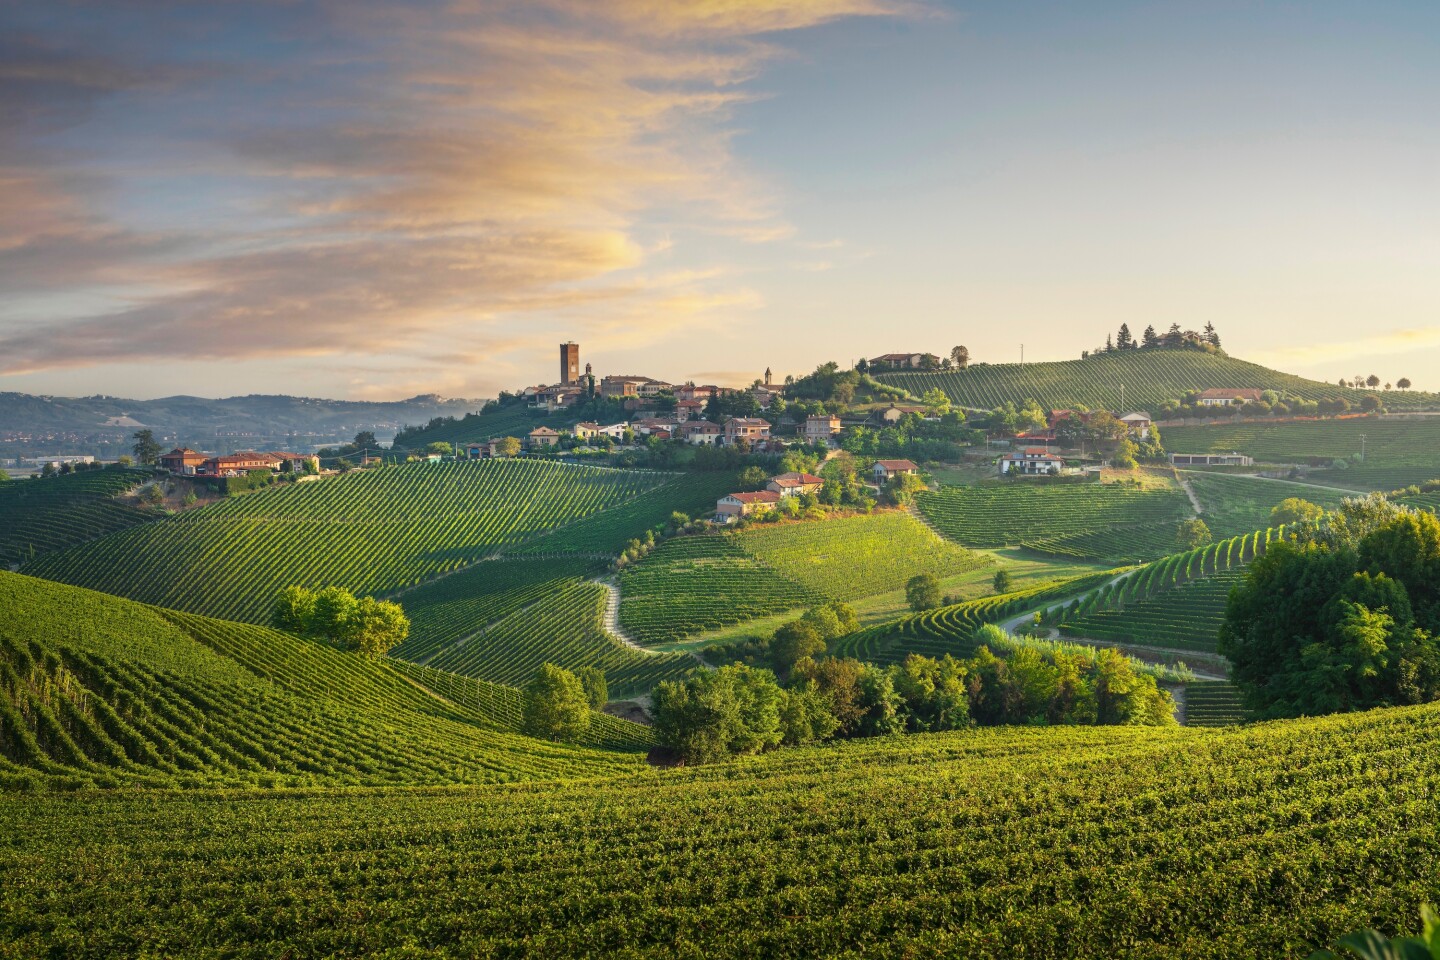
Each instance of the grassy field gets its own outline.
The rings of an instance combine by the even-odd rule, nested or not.
[[[652,771],[579,783],[424,791],[0,794],[0,943],[10,956],[181,955],[194,958],[299,956],[764,957],[1170,958],[1301,957],[1356,928],[1412,929],[1420,903],[1440,898],[1440,707],[1421,707],[1226,729],[1018,728],[857,741],[689,771]]]
[[[1357,393],[1335,385],[1309,380],[1229,357],[1184,350],[1141,350],[1099,354],[1087,359],[1021,364],[983,364],[948,373],[881,373],[876,379],[918,395],[938,386],[953,403],[967,407],[989,409],[1009,401],[1018,404],[1032,397],[1048,410],[1082,404],[1090,408],[1144,410],[1156,413],[1164,401],[1182,398],[1187,391],[1212,388],[1251,387],[1284,391],[1312,400],[1342,396],[1354,401]],[[1440,395],[1390,391],[1383,396],[1387,406],[1395,410],[1440,405]]]
[[[940,538],[907,513],[897,511],[820,520],[752,526],[742,531],[681,538],[665,542],[642,561],[626,569],[621,576],[621,623],[642,643],[649,645],[685,644],[701,636],[711,639],[729,634],[727,629],[759,619],[764,627],[776,617],[830,599],[853,601],[902,589],[908,579],[923,572],[950,579],[986,566],[988,559]]]
[[[1193,511],[1187,497],[1173,482],[1164,485],[1094,484],[1054,484],[1018,481],[968,487],[943,487],[937,492],[919,494],[916,505],[936,529],[968,547],[983,548],[1023,545],[1054,554],[1113,563],[1141,562],[1174,551],[1176,526]]]
[[[381,660],[373,660],[272,630],[156,609],[94,592],[9,573],[0,573],[0,787],[25,788],[371,785],[471,783],[588,775],[637,769],[648,730],[597,715],[592,735],[595,742],[626,745],[631,753],[545,744],[517,734],[513,693],[498,713],[477,702],[465,706],[418,687]]]
[[[264,490],[122,532],[44,557],[26,566],[26,572],[176,609],[249,622],[265,622],[274,593],[288,584],[343,586],[357,593],[387,593],[464,566],[501,549],[631,500],[666,483],[671,475],[531,461],[485,461],[397,466]]]
[[[52,477],[0,482],[0,566],[24,563],[42,554],[89,540],[141,523],[158,519],[161,513],[117,500],[118,496],[155,476],[150,470],[102,469]]]
[[[1248,422],[1225,425],[1169,427],[1163,431],[1167,450],[1184,453],[1239,452],[1268,463],[1323,463],[1360,454],[1364,440],[1365,462],[1359,470],[1405,468],[1440,472],[1440,415],[1398,419],[1356,418],[1279,422]]]

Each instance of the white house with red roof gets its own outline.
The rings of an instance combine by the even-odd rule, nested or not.
[[[999,459],[999,472],[1003,475],[1045,476],[1052,475],[1059,475],[1067,462],[1062,458],[1050,453],[1046,449],[1038,447],[1029,447],[1022,450],[1006,454]]]
[[[912,461],[907,459],[882,459],[874,461],[872,471],[876,485],[883,485],[892,477],[900,475],[910,475],[919,473],[919,466]]]
[[[737,518],[749,516],[756,512],[776,508],[781,501],[781,494],[770,490],[763,491],[732,493],[720,498],[717,502],[716,517],[725,522],[730,522]]]
[[[1242,405],[1248,402],[1258,402],[1262,397],[1262,391],[1257,388],[1212,388],[1199,393],[1196,402],[1199,406],[1223,406]]]
[[[805,493],[817,493],[823,486],[824,482],[823,478],[807,473],[795,472],[789,472],[772,477],[767,483],[766,489],[778,493],[782,496],[795,496]]]

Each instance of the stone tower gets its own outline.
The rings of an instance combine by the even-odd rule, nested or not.
[[[572,341],[560,344],[560,382],[565,385],[577,384],[580,378],[579,359],[579,345]]]

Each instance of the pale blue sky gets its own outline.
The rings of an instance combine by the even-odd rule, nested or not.
[[[894,4],[878,0],[732,6],[628,0],[603,7],[551,0],[543,4],[427,7],[383,4],[7,8],[0,90],[11,132],[0,134],[0,390],[126,394],[288,392],[341,396],[482,395],[551,377],[555,341],[574,337],[599,370],[734,381],[882,352],[967,345],[979,360],[1072,358],[1120,325],[1217,325],[1231,353],[1327,380],[1364,372],[1440,390],[1440,10],[1435,4],[1102,3]]]

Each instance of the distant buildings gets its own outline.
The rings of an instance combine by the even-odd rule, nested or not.
[[[916,474],[919,472],[919,467],[909,459],[877,459],[872,468],[875,484],[884,485],[892,476]]]
[[[927,365],[927,357],[931,364],[938,362],[938,358],[931,354],[921,353],[890,353],[869,360],[869,368],[885,370],[920,369]]]
[[[1254,460],[1249,456],[1234,452],[1226,454],[1187,454],[1173,453],[1169,455],[1170,462],[1176,466],[1253,466]]]
[[[1262,397],[1262,391],[1257,388],[1212,388],[1201,392],[1196,399],[1196,406],[1213,406],[1226,407],[1234,405],[1242,405],[1248,402],[1258,402]]]

